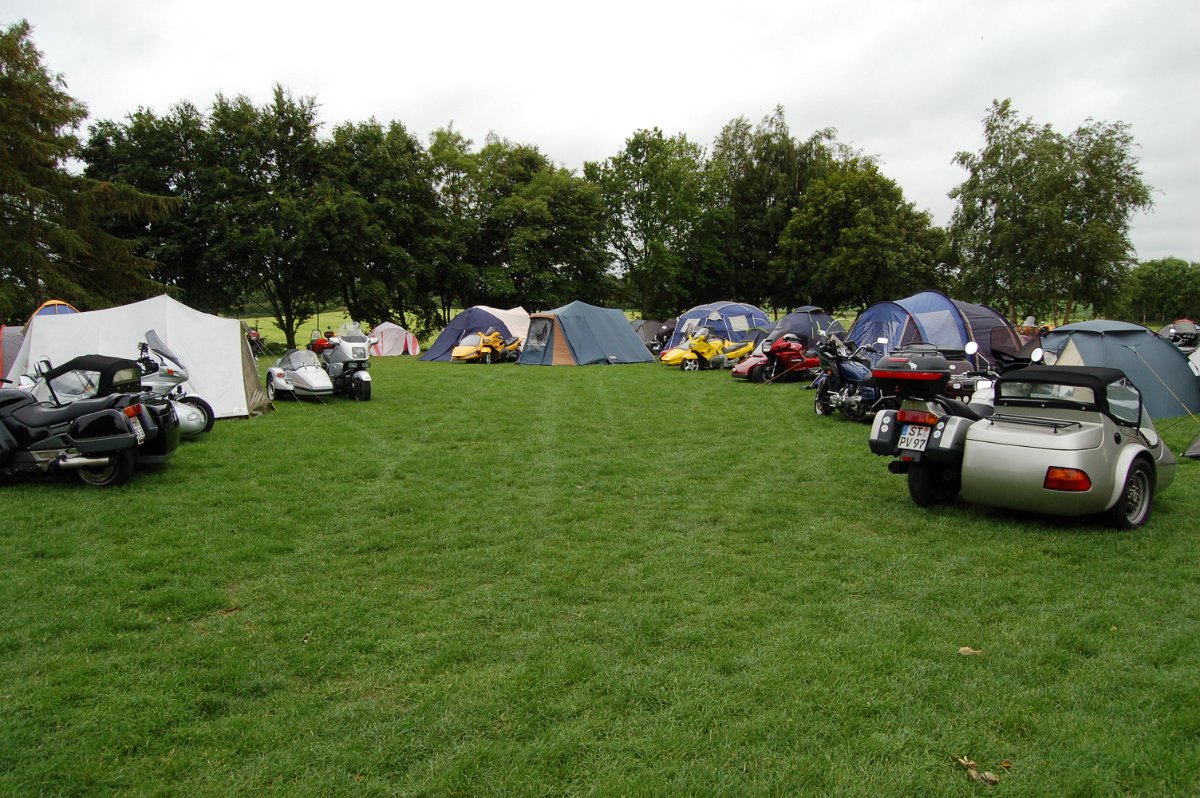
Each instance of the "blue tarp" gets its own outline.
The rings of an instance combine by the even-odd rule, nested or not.
[[[664,349],[673,348],[699,327],[707,327],[713,336],[729,341],[743,341],[753,339],[758,331],[766,334],[773,326],[764,310],[750,304],[724,301],[694,307],[679,316],[676,327]]]

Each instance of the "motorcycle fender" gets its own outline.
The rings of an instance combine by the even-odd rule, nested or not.
[[[955,416],[948,416],[939,420],[932,433],[926,451],[926,455],[930,460],[945,464],[961,465],[967,430],[975,421],[966,418]]]
[[[354,379],[359,380],[362,382],[371,382],[371,376],[369,372],[364,370],[359,370],[353,374]]]
[[[897,410],[885,410],[875,415],[869,439],[870,450],[877,455],[886,456],[892,456],[896,454],[901,425],[896,420]]]

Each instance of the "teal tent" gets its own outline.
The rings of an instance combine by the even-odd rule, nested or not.
[[[567,305],[547,312],[531,314],[528,335],[517,364],[534,365],[576,365],[655,362],[653,358],[621,310],[597,307],[576,300]]]

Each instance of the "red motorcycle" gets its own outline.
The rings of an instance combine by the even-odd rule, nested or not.
[[[819,360],[815,353],[807,351],[804,343],[796,334],[788,333],[776,339],[765,348],[747,358],[735,366],[732,372],[733,377],[760,383],[798,380],[812,377],[819,365]]]

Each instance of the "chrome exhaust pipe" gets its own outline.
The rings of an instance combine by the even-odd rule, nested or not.
[[[100,458],[79,456],[65,456],[57,461],[57,466],[59,469],[72,470],[85,468],[102,467],[109,465],[111,459],[107,457]]]

